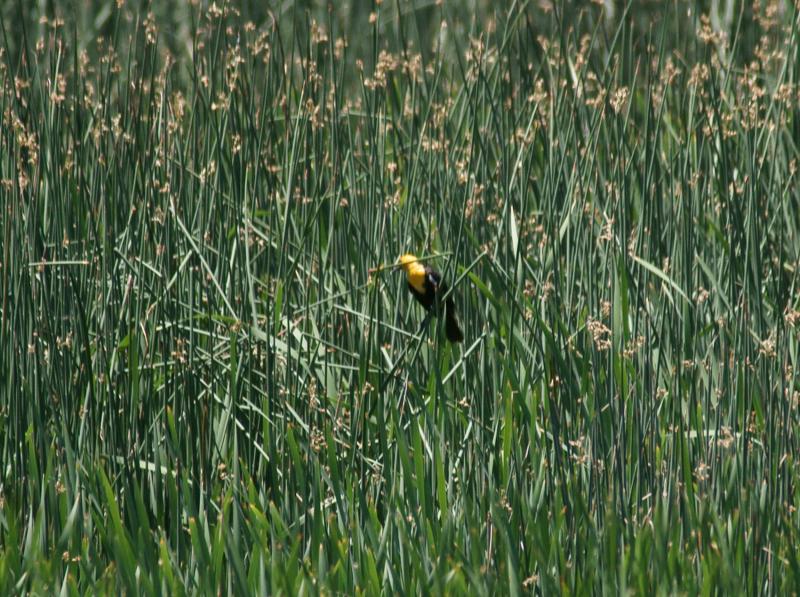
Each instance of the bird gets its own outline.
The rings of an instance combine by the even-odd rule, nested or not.
[[[409,290],[414,297],[427,311],[437,315],[442,311],[441,299],[447,292],[447,284],[442,279],[441,274],[428,265],[422,264],[414,254],[402,254],[398,260],[398,264],[405,273]],[[464,337],[458,322],[455,305],[452,296],[448,296],[444,304],[445,330],[446,338],[452,343],[458,343],[463,341]]]

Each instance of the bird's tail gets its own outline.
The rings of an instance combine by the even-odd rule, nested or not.
[[[464,338],[463,333],[459,325],[454,302],[452,298],[448,298],[445,307],[445,333],[448,340],[452,343],[462,342]]]

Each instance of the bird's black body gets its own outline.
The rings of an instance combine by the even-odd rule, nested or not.
[[[408,288],[417,301],[428,311],[438,316],[442,311],[442,306],[440,300],[447,292],[448,287],[442,280],[440,274],[429,266],[425,265],[424,292],[420,292],[408,281]],[[452,297],[448,297],[444,305],[445,325],[445,335],[450,342],[463,342],[463,333],[459,326],[457,319],[455,305]]]

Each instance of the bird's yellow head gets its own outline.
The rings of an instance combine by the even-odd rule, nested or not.
[[[403,254],[398,260],[399,265],[406,275],[408,283],[412,285],[417,291],[421,293],[425,292],[426,268],[418,259],[414,254]]]
[[[415,255],[407,253],[400,256],[397,262],[401,268],[406,272],[408,272],[412,265],[419,262]]]

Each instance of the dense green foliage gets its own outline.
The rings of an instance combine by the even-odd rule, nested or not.
[[[97,1],[66,6],[18,2],[3,6],[0,74],[0,594],[23,593],[431,593],[787,593],[800,585],[798,334],[800,243],[798,12],[791,3],[712,3],[699,15],[683,3],[634,3],[611,14],[599,4],[394,3],[341,5],[330,12],[314,4],[282,13],[198,2],[152,6]],[[428,326],[392,262],[406,251],[428,256],[452,283],[466,340],[451,347],[435,320]]]

